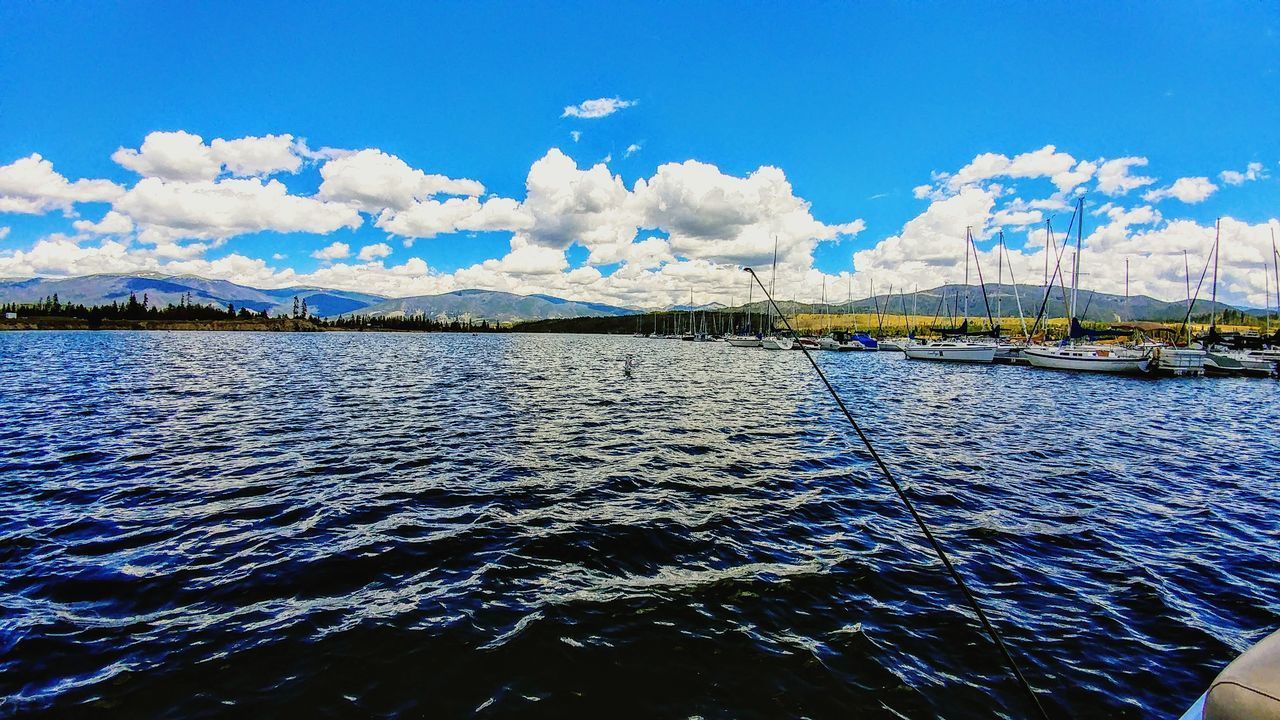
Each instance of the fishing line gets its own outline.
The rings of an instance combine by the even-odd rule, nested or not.
[[[860,439],[883,475],[907,509],[951,577],[958,586],[988,635],[1004,657],[1016,679],[1031,699],[1040,717],[1049,720],[1049,716],[1032,687],[1022,673],[1002,638],[985,613],[961,576],[951,562],[945,551],[872,444],[807,348],[801,343],[798,348],[803,352],[829,393]],[[751,268],[744,268],[761,287],[768,300],[793,337],[796,333],[772,296]]]

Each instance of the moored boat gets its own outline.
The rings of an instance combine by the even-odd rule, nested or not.
[[[974,363],[989,363],[993,362],[997,347],[993,344],[974,344],[956,341],[936,341],[932,342],[913,343],[905,346],[902,349],[908,359]]]
[[[1204,376],[1205,370],[1206,352],[1200,349],[1192,348],[1162,346],[1154,348],[1150,370],[1162,375],[1185,376]]]
[[[1095,345],[1067,345],[1055,347],[1027,347],[1021,353],[1033,367],[1048,369],[1125,374],[1137,374],[1147,372],[1151,359],[1150,353],[1111,346]]]

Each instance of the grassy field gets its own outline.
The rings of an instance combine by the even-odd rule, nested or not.
[[[933,326],[944,327],[951,326],[950,319],[918,315],[905,318],[901,314],[883,317],[883,331],[874,313],[842,314],[809,314],[803,313],[789,319],[800,334],[819,334],[830,328],[845,330],[857,329],[867,331],[878,337],[902,336],[907,334],[907,324],[923,333]],[[1065,318],[1052,318],[1047,320],[1049,335],[1059,337],[1066,334],[1069,321]],[[1000,322],[1005,336],[1022,335],[1021,323],[1017,317],[1006,317]],[[1257,326],[1241,326],[1219,324],[1220,332],[1259,330]],[[987,327],[987,319],[970,318],[970,328],[976,331]],[[1198,334],[1208,330],[1208,324],[1191,323],[1192,333]],[[1166,327],[1175,329],[1179,326],[1174,323],[1161,323]],[[1104,327],[1106,323],[1086,323],[1086,325]],[[1029,329],[1033,319],[1028,319],[1027,324]]]

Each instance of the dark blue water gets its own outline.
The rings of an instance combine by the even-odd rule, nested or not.
[[[146,717],[265,716],[1025,717],[1029,707],[957,592],[825,397],[801,355],[678,342],[584,336],[48,332],[0,333],[0,713]],[[1236,652],[1280,625],[1279,383],[1261,380],[1147,380],[916,363],[888,354],[842,354],[820,359],[985,602],[1054,717],[1151,717],[1179,713]],[[621,373],[626,353],[638,356],[633,378]]]

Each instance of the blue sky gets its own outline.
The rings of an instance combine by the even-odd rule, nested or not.
[[[1272,4],[927,4],[660,4],[617,7],[599,3],[507,4],[295,5],[8,3],[0,11],[0,166],[37,152],[67,179],[100,178],[128,186],[139,177],[110,158],[117,147],[138,148],[150,132],[182,130],[208,140],[288,133],[313,148],[377,149],[425,172],[481,181],[488,195],[523,200],[531,166],[555,146],[584,168],[610,155],[609,169],[629,187],[664,164],[700,160],[735,178],[766,165],[779,168],[819,222],[834,225],[862,219],[865,230],[812,244],[813,267],[829,275],[849,270],[852,255],[900,232],[931,203],[912,193],[936,171],[953,173],[984,152],[1013,156],[1052,145],[1078,160],[1142,156],[1154,188],[1184,177],[1207,177],[1220,188],[1207,201],[1159,207],[1164,222],[1177,218],[1208,225],[1220,215],[1258,226],[1276,215],[1280,106],[1280,11]],[[247,232],[224,238],[203,257],[287,255],[275,265],[306,275],[326,266],[310,252],[338,240],[354,248],[387,241],[389,267],[416,256],[435,272],[450,273],[511,251],[511,231],[464,232],[401,243],[367,218],[358,228],[323,232]],[[26,251],[47,233],[72,233],[66,213],[0,213],[0,253]],[[589,99],[617,97],[636,104],[601,119],[562,117],[563,108]],[[313,195],[320,186],[319,162],[278,177],[293,194]],[[1223,170],[1241,170],[1259,162],[1268,178],[1234,187],[1217,179]],[[110,205],[90,201],[74,205],[75,216],[97,221]],[[1046,196],[1053,186],[1033,177],[1016,188],[1025,196],[1037,181]],[[585,248],[568,251],[570,267],[586,262]],[[1008,231],[1012,245],[1021,246],[1026,229]],[[1111,201],[1094,193],[1092,206]]]

